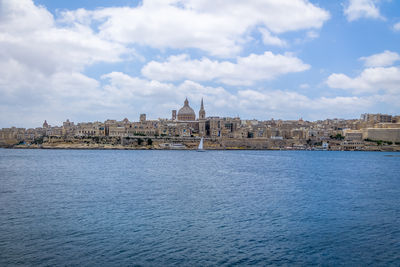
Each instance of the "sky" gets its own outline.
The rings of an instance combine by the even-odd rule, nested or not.
[[[311,121],[329,118],[359,118],[361,113],[380,113],[400,115],[400,0],[253,0],[241,1],[219,0],[64,0],[0,0],[0,127],[39,127],[45,119],[52,125],[61,125],[67,118],[75,122],[104,121],[108,119],[138,121],[140,113],[146,113],[149,119],[170,118],[172,109],[180,109],[186,97],[197,114],[203,97],[207,116],[224,116],[263,120],[275,119],[296,120],[300,118]]]

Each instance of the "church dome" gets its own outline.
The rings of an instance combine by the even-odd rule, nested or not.
[[[178,112],[178,120],[187,121],[191,121],[195,120],[196,115],[195,114],[194,110],[189,106],[189,101],[186,99],[184,103],[184,105]]]

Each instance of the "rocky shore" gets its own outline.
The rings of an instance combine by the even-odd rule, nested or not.
[[[135,139],[127,141],[122,139],[117,139],[104,143],[91,139],[68,140],[68,141],[58,139],[48,140],[39,144],[35,143],[27,143],[23,142],[15,143],[9,142],[0,144],[0,147],[14,149],[82,149],[105,150],[196,150],[199,142],[198,138],[186,139],[149,139],[143,138],[141,139]],[[207,150],[318,150],[349,151],[400,151],[400,145],[376,145],[376,143],[369,143],[359,148],[351,148],[344,146],[339,143],[332,143],[326,149],[318,145],[311,145],[294,143],[290,140],[249,139],[210,139],[204,141],[204,148]]]

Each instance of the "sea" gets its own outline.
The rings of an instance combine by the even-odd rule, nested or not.
[[[201,153],[193,151],[118,150],[24,150],[0,149],[0,266],[269,266],[307,266],[312,265],[335,266],[400,266],[400,153],[386,152],[282,151],[208,151]]]

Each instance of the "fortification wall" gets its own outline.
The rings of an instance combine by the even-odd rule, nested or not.
[[[368,128],[363,131],[363,137],[364,139],[379,140],[396,142],[400,142],[400,128]]]

